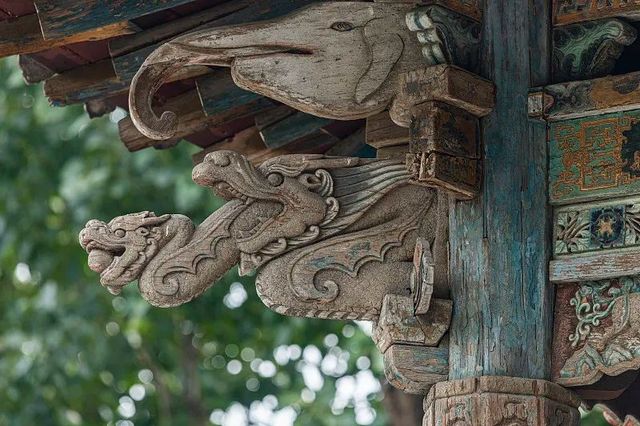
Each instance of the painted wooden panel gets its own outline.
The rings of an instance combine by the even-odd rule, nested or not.
[[[597,79],[564,83],[544,87],[544,97],[542,101],[543,115],[550,121],[596,115],[605,113],[636,109],[640,109],[640,72],[635,72],[624,75],[612,76]]]
[[[640,244],[640,198],[633,198],[614,202],[609,202],[596,204],[572,206],[558,209],[555,214],[554,225],[554,255],[557,256],[612,249],[639,246]]]
[[[605,376],[616,377],[627,371],[640,369],[640,276],[626,276],[614,279],[573,283],[560,286],[557,293],[555,320],[553,374],[555,382],[568,387],[593,385]],[[608,389],[622,391],[631,383],[619,380],[620,389]],[[610,387],[615,382],[607,378]]]
[[[640,19],[640,0],[553,0],[553,8],[554,24],[561,25],[577,22],[593,20],[610,17],[624,17],[632,19]]]
[[[45,39],[52,39],[59,38],[120,22],[125,21],[147,14],[174,7],[194,0],[113,0],[109,1],[97,0],[78,1],[74,0],[34,0],[39,17],[43,34]]]
[[[614,70],[617,61],[623,52],[625,47],[630,45],[636,40],[637,32],[633,26],[621,19],[604,19],[596,21],[585,22],[554,28],[553,35],[554,42],[553,49],[552,82],[561,82],[594,78],[606,76]]]
[[[549,127],[550,171],[550,197],[553,204],[564,204],[640,193],[640,110],[621,113],[613,113],[591,118],[583,118],[551,123]]]

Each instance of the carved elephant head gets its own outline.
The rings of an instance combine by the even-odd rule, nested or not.
[[[157,117],[151,107],[153,95],[168,78],[183,67],[197,65],[231,67],[233,79],[240,87],[277,100],[305,112],[332,119],[349,120],[367,117],[384,109],[391,103],[399,77],[404,72],[419,67],[421,62],[421,49],[415,36],[405,25],[405,15],[413,6],[409,4],[354,2],[323,2],[304,8],[278,20],[199,30],[176,38],[163,45],[148,57],[133,80],[129,100],[132,120],[143,134],[154,139],[169,139],[174,135],[177,124],[177,115],[168,111]]]

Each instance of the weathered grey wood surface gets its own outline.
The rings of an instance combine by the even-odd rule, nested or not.
[[[88,253],[90,267],[101,274],[101,283],[114,293],[119,293],[124,285],[137,279],[143,297],[156,306],[168,307],[183,304],[200,295],[236,263],[243,274],[259,269],[256,284],[258,295],[267,306],[281,314],[323,318],[376,320],[380,314],[384,298],[390,294],[409,296],[415,243],[420,233],[434,248],[440,235],[438,198],[434,191],[409,184],[406,169],[401,161],[297,155],[273,158],[256,169],[245,156],[229,151],[210,152],[194,169],[193,180],[230,201],[196,228],[187,217],[179,215],[156,216],[148,212],[121,216],[110,222],[90,221],[80,235],[81,243]],[[431,316],[427,315],[417,328],[425,326],[435,334],[434,343],[445,333],[451,307],[450,302]],[[414,300],[407,297],[410,312],[414,309]]]
[[[383,2],[404,3],[428,5],[440,5],[467,16],[477,21],[481,21],[483,12],[483,0],[373,0],[377,2]]]
[[[183,68],[197,65],[230,66],[236,83],[243,88],[275,99],[302,111],[327,118],[346,120],[363,118],[384,110],[393,100],[400,77],[404,72],[418,68],[422,62],[421,47],[415,35],[406,27],[405,16],[412,6],[405,4],[350,2],[322,2],[302,9],[277,20],[237,26],[201,30],[178,37],[165,44],[148,57],[133,80],[130,95],[130,109],[132,118],[143,134],[156,139],[171,139],[177,123],[175,115],[169,112],[158,117],[151,108],[151,99],[156,90],[172,75]]]

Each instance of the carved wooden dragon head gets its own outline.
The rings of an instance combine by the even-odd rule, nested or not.
[[[417,232],[433,205],[433,191],[408,184],[408,173],[402,161],[326,157],[319,155],[294,155],[277,157],[255,168],[243,155],[229,151],[217,151],[207,155],[204,162],[194,168],[193,179],[230,201],[194,229],[189,218],[178,215],[156,216],[147,212],[118,217],[107,224],[92,219],[80,234],[80,242],[89,254],[90,267],[101,274],[101,282],[116,294],[128,282],[138,279],[142,296],[156,306],[176,306],[197,297],[237,263],[243,273],[259,269],[259,294],[268,306],[283,305],[281,299],[299,301],[297,310],[286,311],[292,315],[303,315],[316,303],[324,303],[329,312],[340,312],[332,303],[344,303],[343,297],[350,299],[354,318],[374,318],[385,293],[405,290],[411,265],[410,260]],[[371,263],[381,264],[389,260],[406,262],[405,266],[388,268],[388,277],[379,269],[368,271],[384,284],[368,291],[369,298],[353,297],[350,292],[362,292],[357,288],[340,290],[345,281],[365,286],[369,279],[361,272]],[[407,273],[404,280],[397,277],[401,270]]]
[[[391,103],[398,80],[403,72],[419,67],[422,62],[420,44],[404,23],[406,14],[413,6],[409,4],[354,2],[323,2],[302,9],[278,20],[199,30],[176,38],[163,45],[147,58],[132,82],[129,101],[132,120],[143,134],[154,139],[171,139],[178,124],[176,114],[167,111],[157,118],[151,106],[153,95],[168,78],[186,66],[201,65],[231,67],[234,80],[238,86],[282,102],[302,111],[332,119],[349,120],[367,117],[384,109]]]
[[[148,211],[116,217],[108,223],[97,220],[89,221],[79,235],[80,243],[89,255],[88,261],[90,269],[101,274],[101,282],[112,294],[118,294],[125,285],[139,278],[149,262],[171,239],[177,232],[188,233],[193,232],[193,226],[188,218],[178,215],[165,215],[158,217],[153,213]]]

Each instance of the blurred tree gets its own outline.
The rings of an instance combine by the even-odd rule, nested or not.
[[[205,425],[316,425],[386,424],[388,419],[381,407],[381,359],[372,342],[357,324],[282,317],[266,309],[256,296],[252,278],[240,278],[234,270],[200,299],[177,309],[164,310],[150,307],[131,286],[119,297],[114,298],[98,285],[98,276],[86,267],[86,255],[77,242],[77,233],[89,218],[109,219],[120,214],[149,209],[158,213],[181,212],[200,222],[222,203],[190,181],[191,155],[195,149],[184,144],[167,151],[146,150],[132,155],[119,143],[114,124],[107,119],[89,120],[80,107],[51,108],[38,87],[25,86],[15,60],[0,60],[0,308],[0,425]],[[387,390],[386,407],[394,426],[420,424],[420,399]]]
[[[86,267],[86,256],[77,242],[77,233],[89,218],[109,219],[120,214],[148,209],[161,213],[180,212],[200,221],[221,204],[209,192],[190,182],[191,156],[195,148],[183,144],[172,150],[128,153],[119,141],[114,124],[107,119],[89,120],[80,107],[51,108],[38,87],[25,86],[15,60],[0,61],[0,316],[0,425],[82,425],[102,424],[135,425],[272,424],[326,425],[385,424],[380,407],[380,385],[370,368],[380,371],[380,360],[369,337],[355,324],[281,317],[265,308],[256,296],[252,278],[239,278],[233,270],[205,296],[181,308],[165,310],[150,307],[132,287],[115,299],[98,285],[98,276]]]

